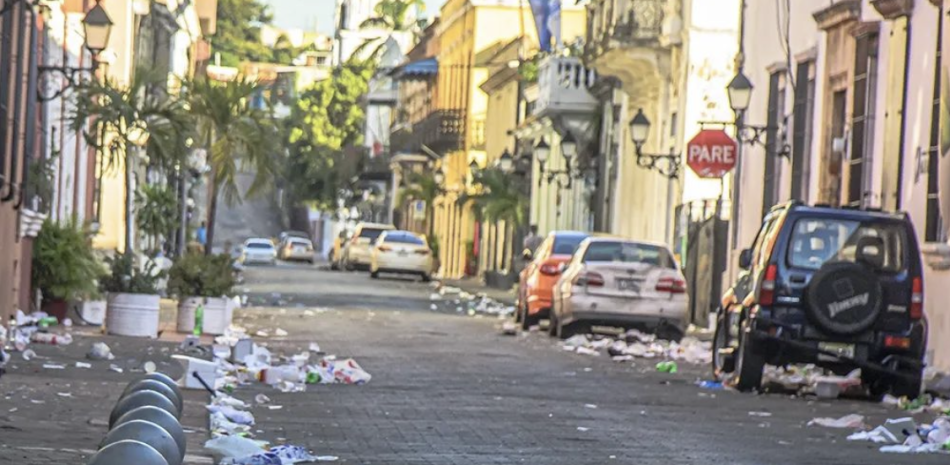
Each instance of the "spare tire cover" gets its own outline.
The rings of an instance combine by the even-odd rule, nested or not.
[[[881,312],[883,298],[881,285],[876,275],[864,265],[848,262],[829,262],[816,272],[810,281],[806,295],[807,299],[806,308],[811,320],[822,330],[841,335],[848,335],[863,332],[872,326],[878,318]]]

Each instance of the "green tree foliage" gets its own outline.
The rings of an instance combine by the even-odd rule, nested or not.
[[[408,174],[404,180],[404,186],[399,189],[398,198],[398,203],[401,205],[410,200],[421,200],[426,203],[427,235],[432,241],[434,236],[433,232],[434,224],[432,220],[434,216],[434,206],[436,199],[444,193],[444,189],[439,185],[431,171],[425,171],[421,172],[412,172]]]
[[[266,6],[258,0],[219,0],[217,10],[217,28],[212,40],[212,50],[216,53],[221,53],[221,65],[234,67],[245,61],[270,61],[272,54],[271,49],[264,45],[261,40],[261,25],[272,23],[272,17]]]
[[[231,204],[242,201],[242,194],[238,190],[236,177],[241,168],[246,168],[256,174],[245,196],[256,196],[272,183],[279,163],[280,149],[274,142],[278,137],[277,128],[269,112],[261,109],[254,108],[248,104],[260,91],[258,83],[245,79],[238,79],[224,83],[201,79],[186,84],[190,100],[191,111],[198,121],[199,144],[208,148],[212,182],[212,192],[209,199],[208,228],[207,244],[213,244],[216,209],[219,196],[223,195],[225,201]],[[208,246],[209,255],[212,248]]]
[[[529,206],[529,198],[525,196],[513,174],[507,173],[498,168],[488,168],[475,173],[474,182],[479,189],[477,194],[460,196],[459,203],[471,202],[474,210],[481,217],[491,222],[504,221],[510,226],[515,228],[524,225]]]
[[[170,294],[175,295],[182,299],[190,297],[221,297],[231,295],[235,282],[233,268],[233,259],[227,254],[213,255],[209,257],[198,254],[188,254],[178,259],[169,270],[168,290]]]
[[[158,238],[162,236],[169,237],[173,234],[178,225],[179,211],[178,199],[176,193],[164,185],[158,184],[152,185],[146,184],[139,187],[135,194],[137,211],[136,222],[140,230],[151,238],[151,247],[153,251],[158,248]]]
[[[375,15],[364,21],[360,26],[362,28],[369,28],[382,29],[392,31],[409,31],[414,29],[417,25],[414,19],[417,15],[413,13],[424,11],[425,7],[425,0],[381,0],[374,9]]]
[[[106,270],[96,258],[91,242],[92,233],[72,221],[61,223],[47,220],[34,242],[31,275],[33,285],[40,290],[45,299],[77,300],[94,296],[97,291],[97,280],[105,274]]]
[[[316,47],[312,44],[308,46],[295,47],[288,37],[282,33],[277,39],[273,47],[271,62],[284,65],[292,65],[294,60],[303,53]]]
[[[317,83],[301,95],[287,123],[286,134],[289,153],[285,175],[295,200],[315,202],[322,208],[335,208],[339,192],[356,172],[358,165],[345,150],[359,145],[362,141],[364,113],[359,100],[366,92],[373,68],[369,63],[351,62],[335,70],[330,78]]]

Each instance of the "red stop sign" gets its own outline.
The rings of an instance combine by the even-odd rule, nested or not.
[[[687,144],[687,164],[700,178],[720,178],[733,169],[737,162],[737,143],[724,130],[718,129],[700,130],[700,132]]]

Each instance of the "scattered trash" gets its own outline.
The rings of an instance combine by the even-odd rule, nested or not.
[[[703,380],[697,383],[698,386],[703,389],[716,390],[721,390],[725,388],[722,383],[718,381]]]
[[[576,348],[576,352],[577,354],[594,356],[599,356],[600,354],[601,353],[596,350],[592,349],[582,346]]]
[[[870,431],[858,432],[847,437],[848,441],[866,441],[884,445],[878,450],[885,453],[925,453],[950,452],[950,417],[940,417],[931,425],[923,425],[919,427],[911,418],[888,419],[884,424]]]
[[[181,343],[179,347],[181,350],[185,351],[200,347],[200,340],[199,336],[191,334],[193,335],[187,335]]]
[[[284,337],[288,336],[288,333],[284,330],[280,328],[279,328],[275,330],[275,336],[280,337]]]
[[[770,412],[758,411],[749,411],[748,414],[749,416],[758,417],[771,417],[772,413]]]
[[[321,348],[318,343],[313,342],[315,343],[310,343],[309,347],[309,351],[315,353],[320,353],[322,352]]]
[[[43,365],[44,370],[45,369],[50,369],[61,370],[66,368],[66,365],[48,363]]]
[[[154,362],[150,361],[146,361],[143,365],[142,369],[146,373],[150,374],[156,372],[157,368],[156,364]]]
[[[585,408],[592,409],[596,409],[599,407],[595,404],[585,404]]]
[[[271,402],[270,398],[263,394],[259,394],[255,396],[255,403],[260,404],[266,404]]]
[[[836,376],[820,376],[815,378],[814,385],[815,394],[820,398],[825,399],[834,399],[850,389],[861,388],[861,370],[857,369],[849,373],[846,377]]]
[[[203,447],[215,458],[215,463],[219,463],[226,459],[241,458],[250,456],[264,452],[265,447],[269,446],[267,442],[254,440],[238,436],[222,436],[208,440]]]
[[[502,334],[507,335],[517,335],[518,326],[515,322],[511,321],[505,321],[502,325]]]
[[[96,342],[91,346],[90,350],[87,354],[86,357],[91,360],[112,360],[116,357],[112,353],[110,347],[106,344],[102,342]]]
[[[37,354],[31,349],[25,349],[21,354],[22,358],[26,361],[29,361],[33,358],[37,356]]]
[[[215,405],[213,404],[206,407],[212,414],[219,413],[223,415],[229,421],[241,425],[253,426],[255,423],[255,418],[250,412],[244,411],[230,406],[222,405]]]
[[[665,362],[660,362],[656,364],[656,371],[660,372],[673,374],[677,373],[678,369],[676,362],[670,361],[663,361]]]
[[[120,374],[124,372],[124,370],[118,366],[114,364],[111,364],[109,370]]]
[[[75,365],[76,368],[88,369],[92,367],[92,365],[88,363],[84,362],[76,362]]]
[[[227,459],[221,462],[222,465],[289,465],[306,462],[336,461],[338,458],[334,456],[315,456],[311,454],[305,449],[298,446],[282,445],[272,448],[266,452],[261,452],[254,455],[238,458]]]
[[[71,344],[73,341],[72,335],[68,334],[56,335],[58,334],[39,332],[34,332],[30,340],[34,343],[52,345],[58,345],[63,346]]]
[[[857,429],[864,426],[864,416],[855,414],[850,414],[837,419],[829,418],[816,418],[808,422],[808,426],[819,426],[831,428],[844,428]]]
[[[589,428],[585,427],[579,427],[581,426],[577,427],[577,431],[584,432],[589,431]]]
[[[71,393],[65,392],[61,392],[57,393],[57,396],[65,398],[71,398],[73,397]]]

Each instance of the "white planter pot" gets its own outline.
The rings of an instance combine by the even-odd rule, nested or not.
[[[203,334],[220,335],[224,333],[231,323],[233,311],[228,298],[189,297],[180,301],[178,309],[177,330],[183,333],[193,333],[195,326],[195,317],[198,304],[204,305],[203,322]]]
[[[72,308],[80,318],[82,322],[91,325],[100,326],[104,324],[105,322],[107,307],[107,300],[97,300],[95,301],[87,301],[75,302],[72,304]]]
[[[109,295],[108,306],[106,318],[106,325],[108,333],[123,336],[156,338],[158,334],[160,315],[160,299],[159,295],[141,294],[131,294],[117,293]]]

